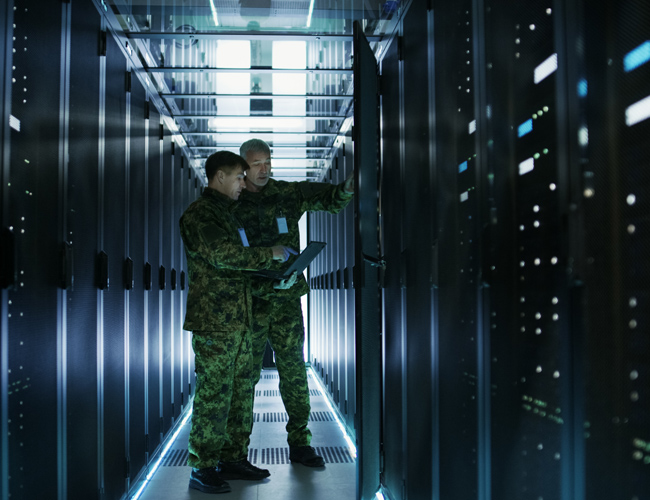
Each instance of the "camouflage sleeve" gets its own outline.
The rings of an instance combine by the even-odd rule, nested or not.
[[[344,182],[338,185],[334,185],[327,183],[317,183],[304,181],[297,183],[298,194],[300,201],[300,208],[302,212],[311,211],[325,211],[335,214],[339,213],[350,201],[353,197],[353,193],[347,193],[344,189]]]
[[[216,268],[239,270],[256,270],[268,268],[273,261],[273,250],[269,247],[245,247],[237,240],[238,236],[233,234],[234,229],[226,223],[222,224],[213,217],[193,213],[191,217],[186,214],[180,219],[181,233],[187,252],[195,253]]]

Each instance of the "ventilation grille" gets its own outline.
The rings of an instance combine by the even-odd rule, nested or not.
[[[281,395],[279,390],[255,390],[255,397],[280,397]],[[317,389],[310,389],[309,392],[310,396],[322,396],[322,392]]]
[[[254,413],[253,418],[253,422],[263,422],[267,423],[282,422],[288,422],[288,414],[285,412],[268,412],[264,413]],[[334,421],[335,419],[332,412],[310,412],[309,421],[314,422]]]
[[[290,464],[289,453],[289,448],[285,447],[283,448],[272,448],[250,449],[248,459],[252,464],[275,465]],[[322,456],[325,463],[353,463],[354,459],[347,448],[343,447],[314,447],[317,454]]]
[[[253,448],[249,449],[248,460],[253,464],[277,465],[290,464],[289,453],[289,448],[284,447],[282,448]],[[354,459],[350,454],[348,448],[342,447],[314,447],[317,454],[323,457],[325,463],[353,463]],[[160,465],[170,467],[183,466],[187,466],[187,462],[189,453],[187,449],[172,449],[166,456]]]
[[[189,453],[187,449],[172,449],[174,450],[169,450],[169,452],[161,463],[162,466],[183,466],[187,465]]]
[[[265,374],[261,375],[261,379],[264,380],[277,380],[279,379],[279,375],[278,373],[274,373],[272,374]],[[309,379],[313,378],[312,373],[308,371],[307,374],[307,378]]]

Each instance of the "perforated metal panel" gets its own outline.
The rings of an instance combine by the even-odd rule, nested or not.
[[[174,338],[175,333],[172,329],[173,314],[172,305],[171,274],[173,265],[172,256],[172,219],[174,196],[172,189],[172,179],[173,175],[171,151],[171,136],[168,130],[165,130],[162,143],[161,200],[159,217],[161,234],[161,264],[164,268],[164,275],[165,279],[164,288],[160,293],[162,299],[161,306],[161,324],[162,346],[161,358],[162,368],[162,397],[163,435],[171,428],[176,402],[172,402],[174,390],[172,377],[173,367],[172,363]]]
[[[459,4],[445,6],[445,24],[436,23],[438,64],[436,68],[436,75],[449,75],[436,80],[436,96],[438,180],[437,198],[439,207],[440,275],[439,279],[440,365],[440,495],[444,498],[452,496],[475,498],[478,494],[479,467],[478,444],[479,423],[478,418],[478,324],[477,307],[478,291],[477,274],[479,270],[477,228],[478,206],[476,148],[469,124],[475,119],[473,66],[474,62],[472,3],[466,1]]]
[[[103,377],[104,431],[109,438],[104,441],[105,490],[109,496],[119,496],[124,489],[123,478],[126,461],[125,438],[126,425],[125,420],[125,333],[124,329],[125,309],[124,273],[126,220],[126,173],[125,158],[127,95],[125,85],[126,61],[115,41],[109,37],[107,46],[106,67],[106,99],[105,154],[103,177],[103,205],[100,209],[104,216],[103,225],[105,229],[102,250],[108,254],[109,288],[102,292],[104,331],[102,353],[104,366]]]
[[[97,490],[98,451],[97,426],[97,328],[98,306],[95,270],[98,241],[98,202],[97,197],[98,181],[99,91],[100,59],[96,45],[100,24],[99,16],[93,5],[80,5],[72,9],[71,34],[69,170],[68,204],[67,219],[68,239],[72,245],[74,260],[74,286],[68,291],[67,312],[68,329],[67,358],[67,427],[76,431],[68,433],[68,453],[75,458],[75,466],[67,471],[68,498],[80,498],[88,492]]]
[[[151,288],[147,293],[148,306],[147,345],[147,375],[148,425],[147,429],[149,453],[153,453],[161,441],[161,435],[163,426],[162,419],[162,358],[162,346],[160,314],[160,292],[159,269],[162,264],[160,259],[161,245],[160,211],[161,197],[161,168],[162,170],[160,116],[155,110],[150,110],[148,129],[149,153],[147,168],[147,234],[148,250],[144,256],[151,267]]]
[[[586,406],[584,426],[586,479],[584,485],[586,498],[645,498],[650,490],[650,345],[648,334],[648,316],[650,309],[648,254],[650,244],[647,219],[650,208],[648,197],[650,150],[647,139],[650,128],[648,101],[650,96],[650,62],[647,26],[650,21],[650,9],[646,2],[634,1],[621,4],[609,2],[585,21],[585,42],[595,56],[586,60],[582,94],[586,118],[580,175],[585,215],[584,267],[585,271],[585,349],[588,355],[585,365],[586,379]]]
[[[15,236],[16,270],[17,283],[14,290],[8,292],[5,318],[8,335],[6,346],[8,359],[7,417],[8,445],[8,493],[13,497],[57,496],[56,469],[41,470],[30,458],[39,455],[44,462],[57,463],[57,393],[59,374],[57,367],[57,342],[61,334],[57,308],[57,262],[60,241],[58,209],[62,194],[59,188],[59,86],[60,66],[59,47],[48,44],[51,38],[61,39],[61,6],[54,4],[31,10],[29,2],[14,2],[13,56],[12,67],[7,69],[11,74],[11,113],[15,118],[10,135],[11,147],[8,195],[8,223]],[[52,109],[53,113],[44,115],[42,109]],[[42,481],[32,481],[35,476],[41,477]]]
[[[145,294],[142,276],[142,268],[145,261],[145,225],[146,209],[144,193],[146,192],[145,175],[146,154],[145,139],[147,132],[145,114],[145,90],[136,79],[132,84],[130,114],[130,177],[129,206],[129,256],[133,262],[133,288],[129,293],[129,437],[130,478],[132,481],[146,463],[145,420],[146,399],[145,394],[145,340],[147,332],[145,330]]]
[[[357,22],[354,29],[354,66],[355,72],[354,117],[356,126],[353,136],[354,141],[355,189],[355,266],[354,273],[355,295],[355,322],[357,391],[356,426],[359,449],[358,462],[358,498],[363,500],[373,498],[379,486],[381,385],[381,360],[379,292],[378,271],[370,263],[378,261],[379,236],[378,231],[378,213],[379,145],[378,70],[376,60]]]
[[[382,143],[381,197],[380,208],[382,255],[389,264],[383,274],[383,350],[384,354],[383,371],[383,395],[385,403],[383,409],[382,436],[384,459],[383,484],[394,498],[401,498],[406,464],[404,453],[404,380],[404,339],[405,331],[403,323],[402,297],[404,293],[402,279],[404,264],[401,257],[402,249],[402,231],[405,215],[402,209],[404,191],[396,186],[402,185],[400,137],[400,76],[397,38],[391,44],[381,63],[381,94],[382,134],[385,138]]]

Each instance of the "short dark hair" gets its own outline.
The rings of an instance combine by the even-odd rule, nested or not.
[[[247,141],[243,143],[240,147],[240,154],[244,159],[248,153],[264,153],[270,155],[270,148],[268,144],[263,140],[254,138]]]
[[[245,159],[235,153],[224,150],[212,154],[205,160],[205,170],[208,182],[213,178],[217,171],[221,170],[228,174],[232,172],[238,166],[240,166],[244,172],[250,168]]]

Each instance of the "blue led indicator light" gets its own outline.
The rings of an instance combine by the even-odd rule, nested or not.
[[[645,41],[644,43],[637,47],[627,54],[624,58],[624,68],[626,72],[629,72],[644,64],[650,60],[650,41]]]
[[[530,119],[529,119],[523,123],[518,127],[518,137],[521,137],[529,133],[533,130],[533,122],[532,118]]]
[[[588,84],[586,80],[587,79],[581,79],[578,83],[578,95],[581,97],[586,97],[588,92]]]
[[[467,170],[468,166],[468,162],[466,161],[459,165],[459,173],[461,173],[466,170]]]

